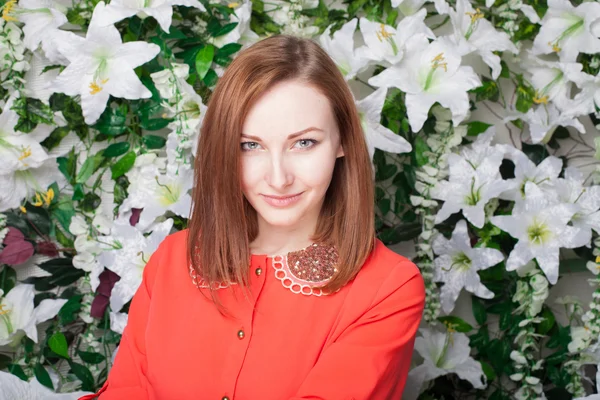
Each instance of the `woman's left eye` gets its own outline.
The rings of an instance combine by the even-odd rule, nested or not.
[[[317,141],[313,139],[301,139],[296,142],[297,145],[299,145],[298,147],[304,149],[312,147],[317,144]]]

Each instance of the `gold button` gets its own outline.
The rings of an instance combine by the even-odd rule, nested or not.
[[[239,330],[237,334],[239,339],[243,339],[245,336],[245,334],[243,330]]]
[[[225,396],[221,399],[224,400],[229,400],[229,397]]]
[[[262,271],[262,269],[261,268],[257,268],[255,271],[256,275],[259,276],[261,275]]]

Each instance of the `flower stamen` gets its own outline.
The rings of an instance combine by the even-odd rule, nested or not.
[[[483,18],[484,14],[481,12],[479,8],[478,8],[473,12],[466,12],[465,14],[469,16],[471,19],[469,27],[466,33],[465,32],[465,37],[468,41],[475,28],[478,20]]]
[[[398,49],[396,44],[392,37],[395,35],[391,32],[387,32],[385,29],[385,24],[381,23],[380,26],[380,30],[375,32],[377,37],[380,42],[383,42],[384,39],[389,42],[392,47],[392,48],[394,55],[398,55]]]
[[[13,15],[9,15],[13,12],[17,2],[17,0],[10,0],[3,6],[2,17],[5,21],[12,22],[17,22],[18,20]]]
[[[94,95],[102,91],[103,90],[103,86],[100,86],[106,84],[106,81],[107,83],[109,79],[103,79],[105,80],[101,80],[99,85],[96,81],[90,83],[89,87],[91,90],[90,89],[90,94]]]

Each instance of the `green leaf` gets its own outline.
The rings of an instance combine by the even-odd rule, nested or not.
[[[77,162],[77,156],[72,148],[67,157],[58,157],[57,159],[58,169],[65,177],[69,182],[72,182],[75,174],[77,165],[76,160]]]
[[[146,119],[142,118],[140,122],[140,126],[144,129],[150,131],[154,131],[162,129],[166,127],[169,123],[173,121],[173,119],[157,118],[152,118]]]
[[[488,381],[491,381],[496,378],[496,374],[492,366],[488,363],[484,361],[480,361],[482,368],[483,371],[486,376]]]
[[[5,264],[0,272],[0,289],[3,290],[5,296],[16,284],[16,271],[12,268]]]
[[[555,317],[551,310],[545,305],[540,316],[545,319],[537,325],[537,332],[542,335],[546,335],[554,325],[556,321]]]
[[[386,198],[385,198],[381,200],[377,203],[377,204],[383,216],[384,216],[390,211],[391,207],[391,200]]]
[[[19,119],[15,127],[15,131],[21,131],[27,133],[31,132],[39,123],[51,125],[54,124],[54,114],[51,108],[38,99],[24,97],[20,97],[15,100],[11,109],[16,112],[19,117]]]
[[[472,309],[474,317],[478,324],[481,325],[485,324],[487,320],[487,313],[483,304],[477,297],[473,296],[472,299]]]
[[[83,211],[88,212],[92,212],[97,209],[100,205],[101,203],[101,199],[99,195],[95,193],[91,192],[87,192],[84,197],[79,204],[79,208]]]
[[[226,57],[231,55],[237,52],[241,49],[242,45],[238,43],[228,43],[222,47],[217,50],[217,54],[220,56]]]
[[[112,178],[113,180],[123,175],[130,170],[133,166],[135,162],[136,158],[136,154],[134,151],[130,151],[130,152],[126,154],[113,165],[111,166]]]
[[[17,364],[10,364],[8,368],[9,372],[14,375],[18,377],[22,380],[28,383],[29,379],[29,378],[25,373],[21,366]]]
[[[210,69],[206,75],[203,80],[206,86],[211,87],[215,86],[219,78],[216,72],[212,69]]]
[[[472,331],[474,328],[468,323],[462,319],[458,317],[449,315],[451,316],[441,316],[437,319],[444,324],[452,327],[455,331],[464,333]]]
[[[93,352],[78,351],[79,356],[80,356],[83,361],[89,364],[98,364],[104,361],[105,360],[105,356],[104,355],[99,353]]]
[[[414,152],[417,166],[420,167],[427,164],[429,162],[429,158],[425,153],[431,151],[425,140],[422,136],[417,136],[414,142]]]
[[[78,201],[83,199],[85,195],[84,191],[83,190],[83,185],[80,183],[78,183],[73,186],[73,190],[74,192],[71,199],[74,201]]]
[[[41,145],[45,147],[47,150],[51,150],[60,144],[60,143],[68,134],[72,130],[67,126],[62,127],[57,127],[52,131],[48,137],[41,142]]]
[[[122,134],[126,129],[126,125],[128,108],[125,103],[121,106],[116,108],[108,107],[106,109],[93,127],[102,133],[108,136],[116,136]]]
[[[38,232],[43,235],[49,235],[51,230],[52,225],[50,217],[48,210],[42,207],[38,207],[34,206],[30,203],[27,203],[25,206],[27,212],[23,217],[36,227]]]
[[[48,373],[44,367],[43,367],[39,362],[35,364],[34,371],[35,376],[40,383],[49,388],[53,390],[54,390],[54,387],[51,379]]]
[[[62,195],[58,198],[56,206],[52,208],[51,214],[60,224],[68,232],[71,220],[75,213],[73,202],[67,195]]]
[[[143,135],[142,140],[143,144],[149,149],[159,149],[165,146],[166,142],[166,139],[160,136],[154,135]]]
[[[225,35],[235,29],[238,24],[238,22],[233,22],[225,25],[221,27],[213,33],[209,32],[213,37],[217,37]]]
[[[533,100],[535,96],[535,90],[529,84],[525,82],[521,75],[517,77],[518,85],[516,91],[517,99],[515,107],[518,111],[522,113],[526,113],[533,105]]]
[[[68,354],[68,345],[65,336],[62,332],[57,332],[51,336],[48,341],[48,344],[51,350],[58,355],[66,359],[70,358]]]
[[[81,364],[76,363],[72,361],[68,361],[72,371],[75,375],[78,378],[82,381],[82,385],[81,390],[86,391],[94,391],[94,379],[92,374],[87,367]]]
[[[212,64],[215,53],[215,49],[212,44],[208,44],[201,48],[196,55],[195,61],[196,71],[200,79],[204,79],[206,75]]]
[[[378,168],[377,167],[376,176],[376,181],[383,181],[391,178],[396,174],[398,169],[396,165],[394,164],[384,164],[384,165]]]
[[[86,159],[84,163],[76,177],[75,182],[83,184],[86,183],[93,173],[97,171],[100,165],[104,160],[102,153],[101,151],[93,156]]]
[[[114,143],[108,146],[102,153],[103,156],[109,158],[117,157],[122,155],[126,153],[130,149],[130,145],[129,142],[121,142],[117,143]]]
[[[467,135],[470,136],[476,136],[484,132],[490,127],[493,125],[479,121],[472,121],[467,124],[468,128],[467,129]]]
[[[9,356],[2,354],[0,354],[0,370],[2,370],[7,369],[10,364],[12,361],[12,360]]]
[[[60,308],[58,315],[63,325],[66,325],[73,322],[77,319],[77,315],[81,309],[81,305],[82,295],[75,295],[69,297],[66,303]]]
[[[499,100],[499,96],[500,92],[497,83],[494,81],[484,77],[482,81],[482,85],[476,88],[471,90],[470,92],[476,94],[475,98],[477,102],[489,100],[495,102]]]

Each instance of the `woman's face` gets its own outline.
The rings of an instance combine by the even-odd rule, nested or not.
[[[292,81],[287,81],[278,84],[261,97],[250,111],[243,125],[241,144],[242,187],[245,197],[257,212],[260,227],[284,227],[294,229],[300,228],[306,224],[315,224],[318,218],[325,194],[331,181],[336,159],[344,155],[339,135],[328,99],[315,89],[303,83]]]

